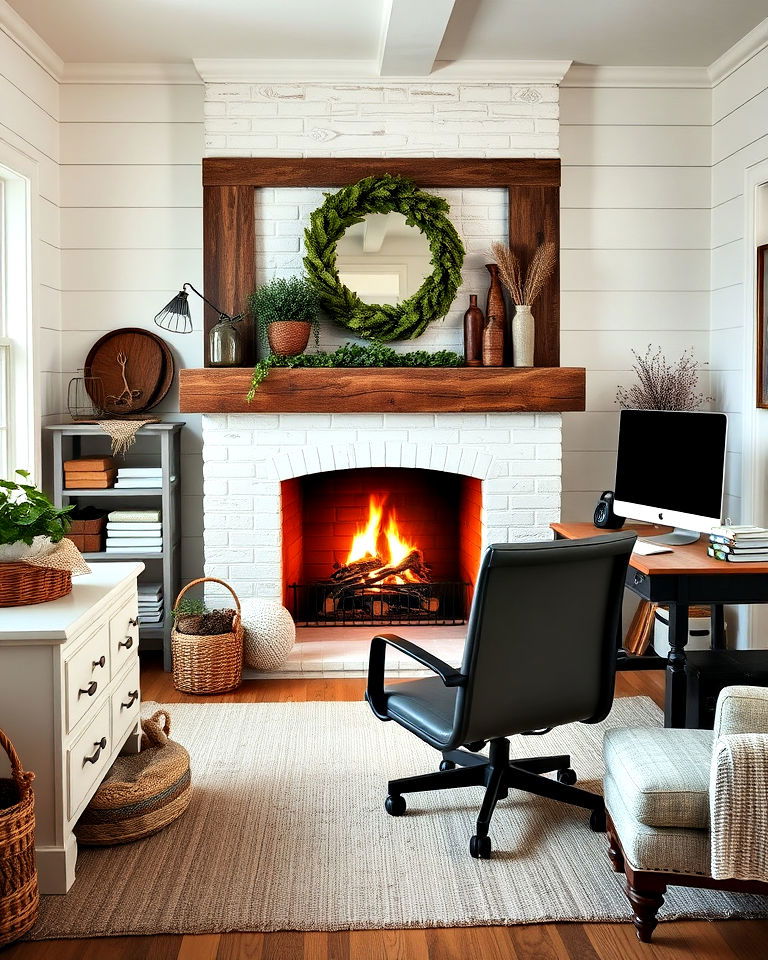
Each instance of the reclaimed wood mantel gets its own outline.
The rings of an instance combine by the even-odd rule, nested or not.
[[[252,370],[244,368],[218,368],[184,369],[180,370],[180,411],[186,413],[276,413],[344,412],[361,413],[392,412],[538,412],[580,411],[585,409],[585,369],[572,367],[491,368],[462,367],[458,368],[341,368],[273,369],[259,387],[251,404],[246,401]]]

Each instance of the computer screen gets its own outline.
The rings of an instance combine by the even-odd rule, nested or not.
[[[717,520],[721,518],[727,422],[725,414],[717,413],[621,410],[615,489],[615,500],[629,504],[646,506],[647,510],[631,514],[635,519],[660,520],[675,523],[675,518],[665,515],[672,512]]]

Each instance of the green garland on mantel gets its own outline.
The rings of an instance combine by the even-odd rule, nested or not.
[[[310,215],[310,225],[305,232],[306,255],[304,261],[307,277],[316,289],[322,306],[332,319],[358,336],[380,342],[417,338],[433,320],[444,317],[450,308],[461,282],[461,270],[465,253],[463,244],[448,216],[449,204],[445,199],[420,190],[411,180],[397,175],[385,174],[365,178],[334,193],[327,193],[325,202]],[[336,261],[336,245],[350,226],[362,222],[367,214],[385,214],[393,211],[403,214],[408,225],[417,227],[429,241],[433,270],[415,294],[397,305],[367,304],[340,281]]]
[[[257,362],[253,372],[250,389],[247,395],[247,402],[252,401],[258,388],[272,368],[367,368],[376,367],[383,368],[408,367],[412,368],[457,367],[464,366],[464,358],[456,352],[443,350],[434,352],[420,351],[398,353],[392,349],[381,344],[361,345],[347,343],[331,353],[320,352],[289,357],[271,354]]]

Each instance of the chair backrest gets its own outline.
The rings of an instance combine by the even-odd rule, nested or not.
[[[637,535],[626,531],[579,540],[521,544],[489,545],[482,561],[469,620],[462,672],[469,678],[457,697],[454,731],[457,742],[467,743],[579,721],[598,722],[608,715],[612,704],[622,596],[629,557]]]

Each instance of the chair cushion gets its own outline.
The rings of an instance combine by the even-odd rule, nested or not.
[[[639,823],[659,827],[681,827],[707,829],[709,822],[709,776],[713,745],[713,731],[645,728],[620,728],[607,731],[604,742],[605,776],[610,776],[621,794],[628,811]]]
[[[667,827],[652,827],[638,821],[628,810],[623,792],[610,775],[606,775],[604,782],[605,803],[619,838],[625,858],[635,870],[657,871],[708,876],[710,872],[710,835],[708,830]]]
[[[452,732],[457,689],[446,687],[438,676],[385,686],[385,692],[387,696],[386,711],[389,716],[432,745],[437,747],[448,742]]]

